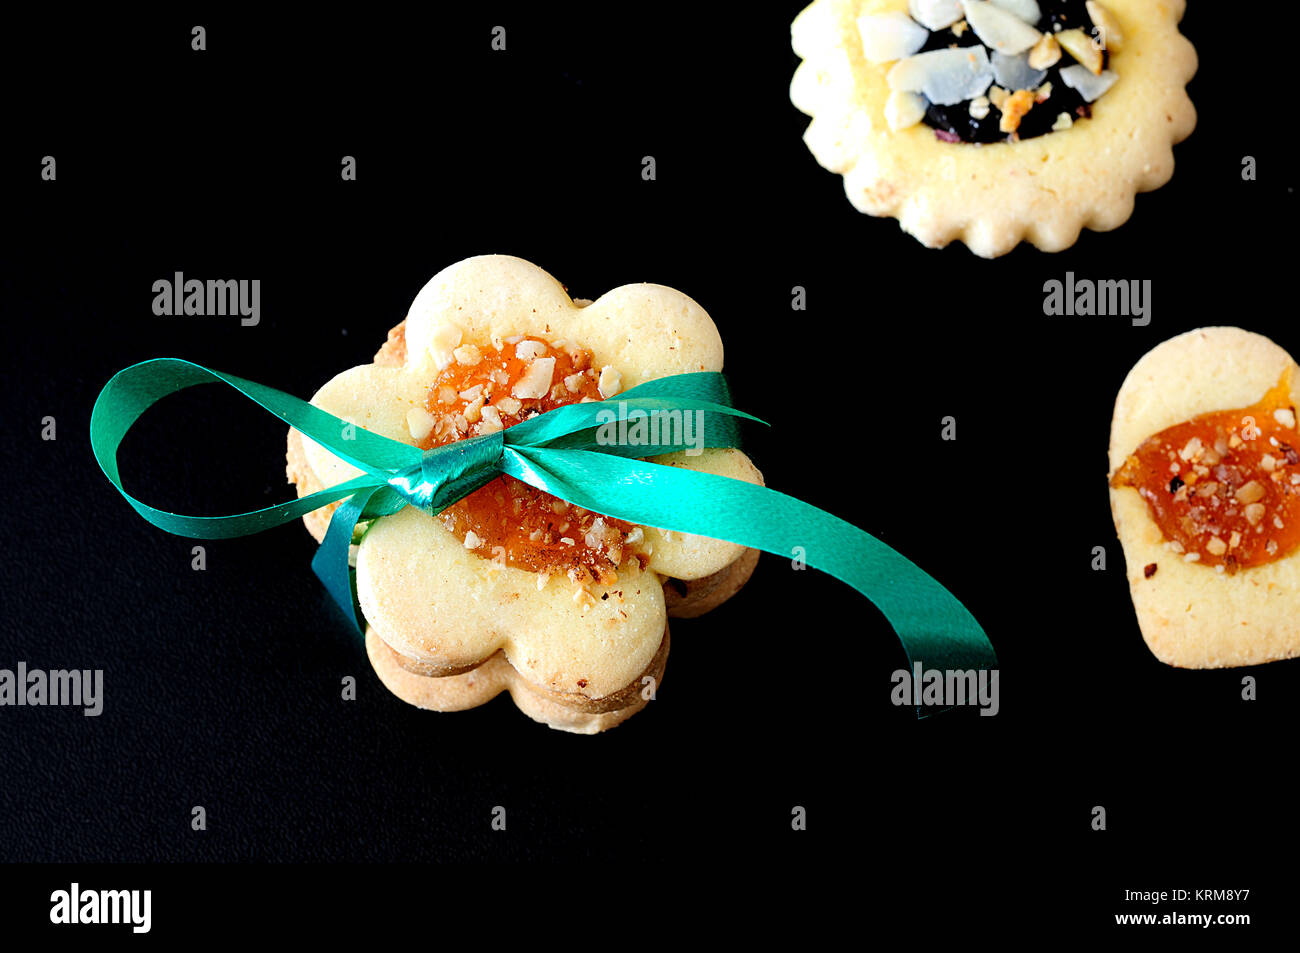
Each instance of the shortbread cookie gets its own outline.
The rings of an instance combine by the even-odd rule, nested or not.
[[[1249,665],[1300,655],[1300,440],[1296,409],[1300,404],[1300,371],[1288,353],[1265,337],[1236,328],[1214,327],[1189,332],[1160,344],[1136,364],[1121,387],[1115,406],[1109,451],[1112,512],[1125,557],[1130,588],[1143,638],[1159,660],[1178,667],[1207,668]]]
[[[997,257],[1026,239],[1045,252],[1072,246],[1083,226],[1103,232],[1126,222],[1133,210],[1135,193],[1162,187],[1174,172],[1172,145],[1190,135],[1197,116],[1184,88],[1196,70],[1196,51],[1178,31],[1184,0],[844,0],[815,0],[792,25],[793,48],[803,59],[789,90],[793,104],[813,118],[803,138],[816,158],[826,169],[843,175],[848,199],[864,214],[897,218],[904,229],[930,248],[960,240],[981,257]]]
[[[640,680],[666,656],[666,615],[697,615],[723,602],[749,579],[757,553],[732,543],[631,525],[571,506],[508,477],[501,477],[433,517],[412,507],[371,523],[356,548],[357,588],[370,634],[390,649],[381,677],[395,692],[436,710],[459,706],[462,697],[486,700],[505,688],[532,717],[567,730],[598,731],[622,719],[577,717],[632,712],[643,706]],[[373,362],[340,374],[314,395],[313,404],[372,432],[426,448],[507,426],[563,403],[607,399],[648,380],[685,372],[722,370],[722,345],[709,316],[685,295],[656,285],[625,285],[590,303],[572,301],[558,282],[529,263],[500,255],[466,260],[439,273],[418,295],[405,322],[394,329]],[[353,477],[359,471],[293,430],[288,441],[288,473],[300,496]],[[705,449],[697,455],[681,451],[655,461],[762,484],[761,475],[738,449]],[[303,520],[314,537],[323,539],[331,508],[325,507]],[[487,694],[487,665],[495,673],[504,664],[516,674]],[[471,678],[478,689],[466,696],[453,686]]]

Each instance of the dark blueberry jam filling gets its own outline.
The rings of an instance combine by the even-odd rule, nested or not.
[[[1000,131],[1001,112],[992,104],[983,120],[970,116],[969,101],[947,106],[932,104],[928,106],[923,122],[934,129],[941,140],[973,143],[988,143],[1033,138],[1050,132],[1060,113],[1067,113],[1075,120],[1091,117],[1091,107],[1077,91],[1067,86],[1060,76],[1060,69],[1074,64],[1073,58],[1064,51],[1058,63],[1047,70],[1042,83],[1051,83],[1051,95],[1047,100],[1034,106],[1021,120],[1015,134]],[[1085,0],[1038,0],[1041,16],[1035,27],[1041,33],[1056,33],[1062,30],[1078,28],[1090,34],[1094,26],[1086,10]],[[950,48],[982,45],[972,29],[967,27],[959,37],[950,28],[933,32],[919,52]],[[1108,66],[1108,53],[1103,52],[1103,65]]]

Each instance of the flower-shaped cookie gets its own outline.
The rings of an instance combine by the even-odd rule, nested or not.
[[[1025,238],[1045,252],[1072,246],[1084,226],[1101,232],[1120,226],[1131,216],[1136,193],[1160,188],[1173,173],[1172,145],[1190,135],[1197,116],[1184,88],[1196,70],[1196,51],[1178,31],[1185,0],[815,0],[792,25],[793,50],[803,58],[790,87],[792,103],[813,118],[803,138],[820,164],[843,177],[848,198],[861,213],[898,218],[901,227],[929,247],[943,247],[956,238],[983,258],[1003,255]]]
[[[389,689],[411,703],[439,711],[474,707],[506,689],[531,717],[565,730],[592,733],[617,723],[644,705],[659,680],[667,652],[667,615],[698,616],[738,591],[752,572],[758,553],[732,543],[635,526],[579,509],[503,476],[434,517],[410,506],[367,527],[356,551],[357,585],[372,663]],[[551,275],[516,257],[486,256],[466,260],[441,271],[418,294],[404,323],[394,329],[373,363],[342,372],[318,391],[311,403],[364,429],[423,448],[495,430],[565,403],[609,398],[646,381],[679,373],[722,370],[722,344],[712,320],[693,300],[669,288],[647,284],[622,286],[591,303],[574,301]],[[290,431],[288,472],[300,495],[350,479],[359,471],[310,440]],[[761,484],[761,476],[742,452],[728,448],[655,457],[655,461]],[[322,508],[304,519],[316,539],[323,538],[331,508]]]

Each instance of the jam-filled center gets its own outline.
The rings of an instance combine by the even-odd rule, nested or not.
[[[560,406],[612,396],[619,383],[611,367],[597,372],[589,350],[559,340],[553,344],[535,337],[518,335],[484,347],[469,344],[455,348],[452,361],[431,384],[423,407],[413,408],[408,417],[412,435],[424,449],[503,429]],[[444,525],[472,551],[485,558],[543,574],[563,573],[578,582],[613,582],[618,566],[629,559],[645,560],[635,550],[643,535],[639,527],[577,507],[504,474],[439,513]]]
[[[1208,413],[1166,429],[1143,442],[1112,479],[1112,487],[1133,486],[1143,498],[1169,546],[1187,561],[1198,562],[1226,572],[1264,564],[1287,555],[1300,547],[1300,441],[1288,375],[1256,405],[1239,410]]]
[[[1093,105],[1119,78],[1109,67],[1111,54],[1123,48],[1124,36],[1118,18],[1098,0],[911,0],[907,10],[865,15],[858,19],[864,58],[873,63],[890,63],[886,77],[891,92],[884,118],[894,132],[922,122],[932,128],[937,139],[955,143],[989,143],[1021,140],[1071,128],[1076,121],[1091,118]]]

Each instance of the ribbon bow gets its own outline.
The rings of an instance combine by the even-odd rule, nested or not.
[[[804,502],[761,485],[636,459],[683,450],[683,443],[615,443],[601,429],[612,420],[700,411],[705,447],[738,446],[738,418],[759,420],[733,407],[724,377],[718,373],[688,373],[654,380],[630,389],[614,400],[565,405],[500,431],[425,450],[367,431],[279,390],[175,358],[143,361],[118,372],[102,389],[91,414],[91,445],[102,471],[136,511],[154,526],[184,537],[215,539],[249,535],[296,519],[327,504],[342,500],[311,565],[359,632],[365,632],[347,554],[357,522],[390,515],[410,504],[434,515],[503,473],[577,506],[636,524],[723,540],[788,557],[802,549],[804,562],[847,583],[879,607],[897,633],[912,663],[928,669],[993,668],[997,657],[979,623],[948,590],[902,555],[857,527]],[[210,381],[225,383],[362,472],[359,476],[299,499],[240,514],[212,517],[187,516],[159,510],[132,497],[123,487],[117,465],[117,449],[130,427],[155,401],[185,388]]]

